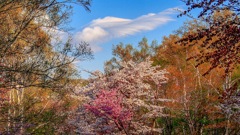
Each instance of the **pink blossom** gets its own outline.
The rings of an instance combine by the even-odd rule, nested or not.
[[[89,104],[85,105],[85,108],[96,115],[96,116],[100,117],[104,116],[115,121],[116,122],[120,121],[122,122],[126,122],[130,120],[131,120],[132,115],[131,111],[124,107],[122,101],[123,97],[119,94],[118,95],[117,90],[113,89],[114,90],[103,90],[99,91],[99,92],[94,100]]]

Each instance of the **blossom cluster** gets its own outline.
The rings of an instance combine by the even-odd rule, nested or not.
[[[160,103],[170,99],[161,99],[161,92],[162,94],[161,86],[166,83],[168,79],[166,78],[167,70],[162,70],[160,66],[152,66],[152,61],[149,60],[151,59],[147,59],[140,63],[136,63],[132,61],[124,62],[120,63],[123,68],[117,71],[113,71],[107,75],[102,74],[104,73],[97,72],[92,79],[90,84],[83,88],[80,92],[85,93],[89,98],[88,104],[85,105],[86,110],[91,112],[95,115],[97,119],[105,119],[105,126],[108,126],[113,124],[115,129],[110,131],[126,132],[124,134],[136,134],[143,133],[162,132],[156,125],[155,127],[149,126],[155,124],[149,119],[155,120],[159,117],[164,116],[162,109],[164,108]],[[102,126],[104,123],[101,123]]]

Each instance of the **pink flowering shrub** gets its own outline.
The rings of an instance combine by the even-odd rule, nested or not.
[[[121,95],[117,94],[117,90],[111,90],[109,91],[105,90],[101,90],[97,95],[95,100],[94,100],[89,104],[85,105],[85,108],[93,113],[98,117],[106,117],[112,120],[119,125],[122,125],[118,123],[121,122],[126,122],[130,120],[131,120],[132,114],[128,109],[123,106],[122,99],[123,98]]]

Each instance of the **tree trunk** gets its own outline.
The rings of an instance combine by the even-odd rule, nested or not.
[[[11,111],[12,97],[12,91],[10,91],[9,94],[9,99],[8,103],[9,101],[8,115],[7,122],[8,120],[7,129],[7,133],[10,134],[11,130],[10,132],[11,126]]]

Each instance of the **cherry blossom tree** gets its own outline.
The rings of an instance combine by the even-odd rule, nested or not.
[[[158,117],[165,116],[161,110],[165,107],[160,105],[163,102],[170,101],[172,100],[161,98],[162,91],[161,86],[165,84],[168,80],[166,76],[167,72],[166,70],[162,70],[160,66],[152,66],[152,62],[148,57],[146,60],[138,64],[132,61],[124,62],[120,62],[122,69],[113,71],[111,74],[105,75],[100,72],[95,72],[92,79],[90,84],[81,90],[81,92],[88,96],[88,104],[85,105],[86,110],[92,112],[96,117],[96,122],[101,120],[100,124],[102,125],[105,124],[105,127],[101,127],[105,134],[107,131],[103,129],[106,129],[115,133],[136,134],[140,134],[161,133],[161,128],[156,124],[156,120]],[[112,127],[109,128],[110,124]],[[116,124],[113,126],[111,125]]]

